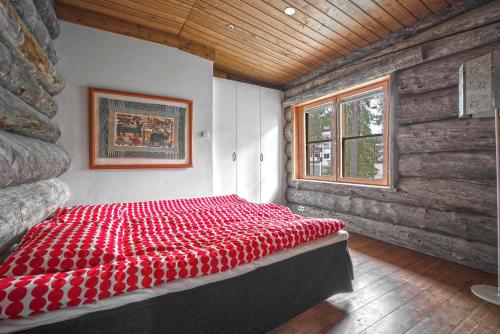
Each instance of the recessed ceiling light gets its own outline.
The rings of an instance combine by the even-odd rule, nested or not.
[[[285,14],[290,16],[294,14],[295,14],[296,10],[294,7],[288,7],[286,8],[285,8],[284,12]]]
[[[282,52],[283,55],[288,56],[289,55],[289,51],[287,49],[283,49]]]
[[[226,24],[225,28],[230,31],[233,31],[234,29],[234,25],[230,23]]]

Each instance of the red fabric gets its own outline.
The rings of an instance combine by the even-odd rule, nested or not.
[[[291,248],[308,241],[336,233],[345,226],[341,221],[330,219],[308,219],[295,215],[286,207],[273,204],[252,204],[233,195],[197,199],[145,202],[103,205],[79,206],[59,209],[52,218],[31,228],[15,252],[10,255],[0,267],[0,318],[19,318],[64,307],[81,305],[137,289],[148,288],[180,278],[206,275],[221,272],[280,250]]]

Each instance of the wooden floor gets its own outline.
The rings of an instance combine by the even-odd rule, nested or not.
[[[484,302],[472,295],[470,285],[480,283],[496,284],[496,276],[462,266],[358,235],[350,234],[349,246],[354,268],[355,279],[353,282],[354,292],[336,295],[304,312],[271,332],[275,334],[292,333],[413,333],[500,333],[500,308]]]

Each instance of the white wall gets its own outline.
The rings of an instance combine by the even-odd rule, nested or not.
[[[56,41],[56,47],[60,59],[57,67],[67,83],[65,89],[57,98],[59,110],[56,120],[62,131],[62,136],[58,144],[65,148],[72,158],[72,165],[69,171],[60,178],[70,186],[71,194],[69,205],[193,197],[212,195],[212,150],[211,139],[200,138],[200,133],[203,129],[212,132],[212,62],[176,49],[120,35],[68,23],[62,22],[61,36]],[[104,88],[193,100],[194,105],[193,128],[193,154],[194,168],[186,169],[91,170],[88,167],[88,87]]]

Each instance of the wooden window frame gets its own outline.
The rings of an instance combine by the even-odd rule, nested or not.
[[[336,93],[313,101],[304,103],[294,106],[294,178],[298,179],[319,181],[346,184],[351,184],[386,187],[390,187],[391,149],[390,143],[391,129],[390,116],[391,112],[390,97],[390,76],[385,77],[363,84]],[[370,179],[342,177],[342,144],[344,139],[343,128],[341,124],[341,112],[340,105],[342,100],[373,91],[382,89],[384,93],[384,123],[383,134],[384,150],[384,171],[382,179]],[[332,176],[315,176],[307,175],[306,156],[307,151],[306,146],[305,110],[329,103],[334,104],[334,117],[332,117],[332,146],[331,150],[332,162]]]

